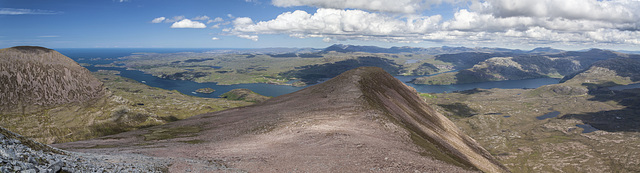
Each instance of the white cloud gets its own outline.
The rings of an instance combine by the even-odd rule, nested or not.
[[[198,16],[190,20],[208,20],[211,18],[205,15],[203,16]]]
[[[303,6],[312,6],[322,8],[345,9],[358,9],[370,11],[386,12],[399,13],[415,13],[427,8],[433,4],[439,4],[444,0],[272,0],[272,4],[276,6],[282,7]]]
[[[219,17],[217,17],[211,20],[209,20],[208,19],[207,24],[217,22],[222,22],[225,20]]]
[[[47,10],[33,9],[25,9],[7,8],[0,8],[0,15],[27,15],[32,14],[30,15],[43,14],[60,14],[61,12]]]
[[[252,19],[247,17],[238,17],[240,18],[236,18],[233,22],[233,25],[236,27],[243,27],[250,26],[254,24]]]
[[[175,16],[170,19],[167,18],[163,21],[166,23],[172,23],[180,21],[187,18],[184,17],[186,16]]]
[[[256,35],[248,35],[240,34],[242,35],[237,35],[237,37],[247,39],[254,41],[258,41],[258,38],[260,38]]]
[[[392,1],[366,0],[341,1],[335,0],[272,0],[273,4],[280,7],[301,6],[310,6],[321,7],[314,14],[299,10],[283,13],[271,20],[257,21],[244,17],[234,19],[232,28],[223,28],[223,32],[243,38],[255,40],[262,34],[284,34],[297,38],[323,38],[323,41],[330,42],[334,40],[372,40],[392,42],[419,42],[424,41],[457,44],[473,44],[482,46],[491,45],[537,45],[541,44],[572,45],[595,45],[599,44],[616,45],[640,44],[640,0],[477,0],[473,0],[468,9],[462,8],[456,11],[451,19],[443,20],[440,15],[428,16],[419,15],[431,4],[460,2],[455,0],[409,0],[393,1],[394,4],[384,4]]]
[[[183,19],[182,21],[176,22],[171,25],[171,28],[206,28],[206,25],[200,22],[194,21],[192,21],[188,19]]]
[[[159,17],[154,19],[150,22],[153,23],[160,23],[166,19],[165,17]]]
[[[636,0],[487,0],[480,5],[476,3],[473,7],[476,11],[494,15],[501,18],[519,16],[534,17],[557,18],[561,18],[573,20],[596,20],[614,22],[636,22],[640,14],[640,1]]]
[[[236,17],[231,14],[227,14],[227,18],[228,17],[232,19]]]
[[[334,37],[338,36],[346,38],[357,39],[370,39],[381,38],[389,40],[400,39],[395,37],[400,37],[410,39],[418,35],[432,31],[438,30],[438,23],[441,19],[441,16],[421,17],[406,17],[402,19],[398,19],[384,15],[356,10],[318,9],[315,14],[310,14],[304,11],[297,11],[284,13],[280,15],[275,19],[268,21],[263,21],[255,23],[249,18],[237,18],[234,22],[234,28],[231,32],[237,35],[249,33],[258,34],[288,34],[293,37],[303,38],[310,37]]]
[[[210,39],[215,40],[219,40],[221,39],[217,37],[213,37]]]

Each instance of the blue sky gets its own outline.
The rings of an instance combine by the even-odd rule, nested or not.
[[[311,47],[320,48],[335,44],[375,45],[384,47],[399,46],[432,47],[437,46],[499,47],[528,49],[548,46],[571,50],[593,48],[640,50],[640,9],[640,1],[636,0],[530,0],[314,0],[125,0],[0,0],[0,48],[22,45],[35,45],[56,48],[132,47],[151,48],[249,48],[276,47]]]

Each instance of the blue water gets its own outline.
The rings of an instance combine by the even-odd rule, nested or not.
[[[577,124],[576,126],[581,128],[583,129],[582,133],[589,133],[599,130],[595,128],[588,124]]]
[[[121,76],[133,79],[151,86],[171,90],[176,90],[184,94],[202,97],[214,98],[233,89],[242,88],[246,88],[262,95],[275,97],[281,95],[291,93],[304,88],[305,87],[297,87],[280,85],[264,84],[248,84],[226,85],[216,85],[216,83],[198,83],[190,81],[178,80],[172,80],[160,78],[138,71],[121,68],[88,66],[89,71],[106,70],[116,70],[121,72]],[[88,48],[61,48],[55,50],[81,63],[94,64],[109,64],[121,57],[128,56],[137,53],[166,53],[189,52],[204,52],[217,49],[203,48],[169,48]],[[419,92],[428,93],[438,93],[460,91],[478,88],[486,89],[495,88],[509,89],[528,88],[536,88],[545,85],[558,83],[560,79],[546,78],[509,81],[488,82],[469,84],[445,85],[416,85],[407,82],[419,76],[395,76],[400,80],[413,87]],[[210,94],[194,93],[197,88],[214,88],[216,91]]]
[[[561,114],[561,112],[557,111],[552,111],[554,112],[550,112],[545,114],[541,116],[539,116],[535,117],[539,120],[549,119],[550,118],[554,118]]]

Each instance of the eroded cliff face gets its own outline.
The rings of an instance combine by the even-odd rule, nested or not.
[[[81,66],[76,62],[54,50],[41,47],[20,46],[0,50],[0,112],[6,114],[17,113],[22,114],[39,111],[44,108],[67,103],[82,102],[104,96],[105,92],[103,88],[103,84],[97,79],[85,68]]]

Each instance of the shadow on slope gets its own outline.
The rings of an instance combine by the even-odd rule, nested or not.
[[[307,84],[314,84],[319,82],[320,80],[335,77],[342,73],[355,68],[369,66],[379,67],[383,69],[387,72],[393,74],[397,74],[401,68],[401,66],[388,59],[376,57],[359,57],[356,59],[352,59],[331,63],[316,65],[310,65],[299,67],[295,70],[284,72],[279,75],[281,75],[290,78],[299,78],[303,82]]]
[[[570,118],[582,120],[584,123],[589,124],[597,129],[612,132],[619,132],[623,131],[630,132],[640,132],[640,89],[629,89],[629,90],[602,92],[596,93],[595,97],[589,100],[595,101],[606,102],[613,104],[617,104],[626,107],[618,110],[596,112],[581,114],[572,114],[563,116],[562,118]]]

